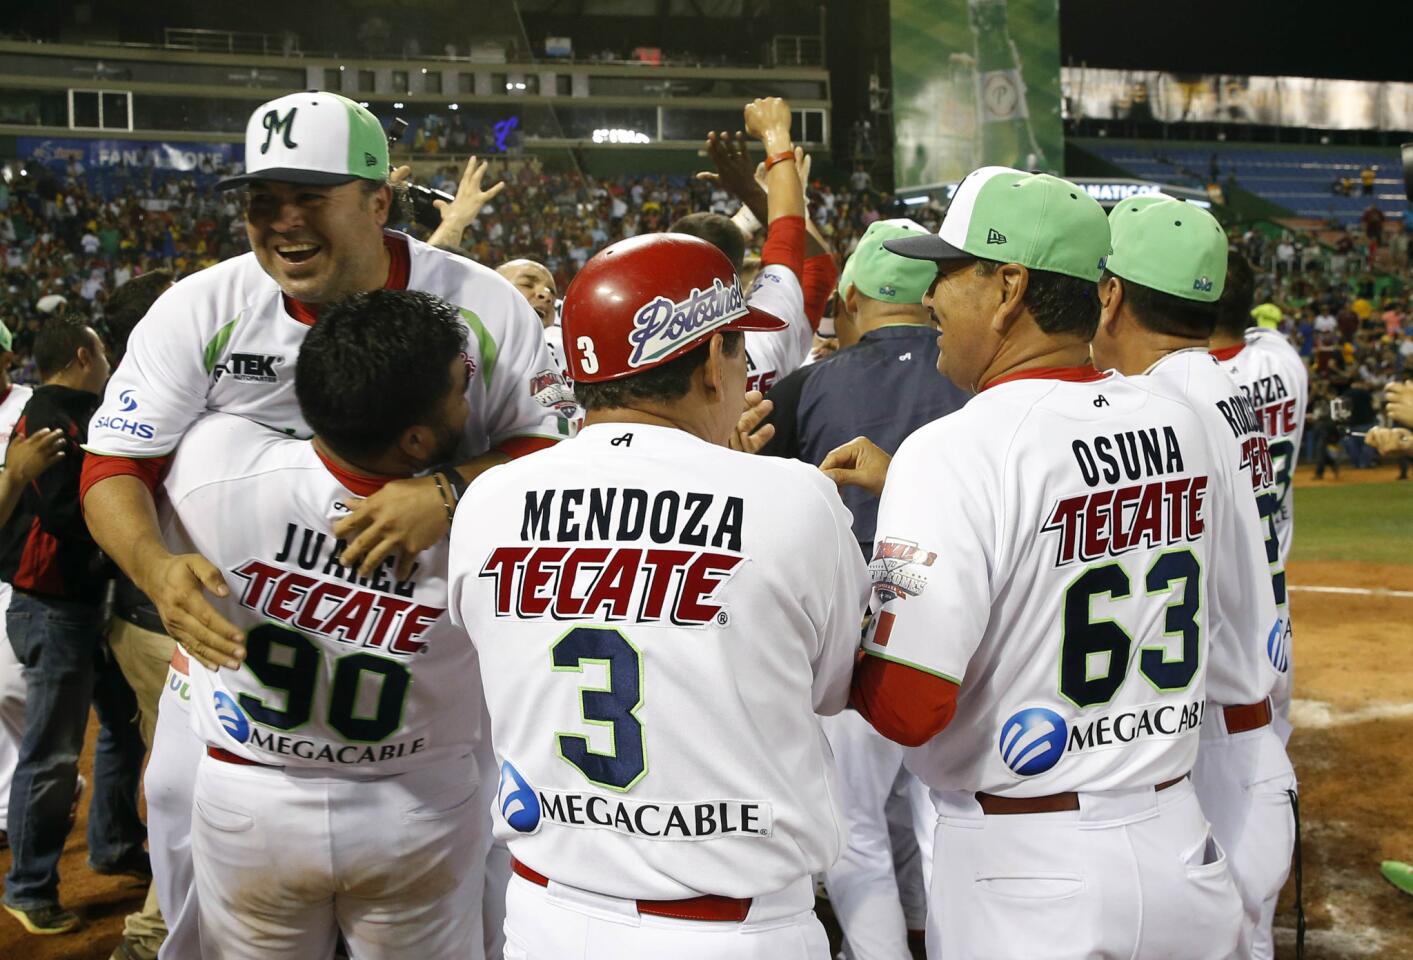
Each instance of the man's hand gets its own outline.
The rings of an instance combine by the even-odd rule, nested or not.
[[[1391,419],[1403,426],[1413,428],[1413,381],[1406,381],[1402,383],[1391,383],[1386,387],[1387,412]]]
[[[839,486],[858,486],[879,497],[882,493],[891,461],[890,456],[866,437],[858,437],[831,451],[820,465],[820,470]]]
[[[703,171],[695,175],[698,179],[714,181],[748,207],[763,225],[768,219],[768,211],[766,193],[757,177],[753,176],[745,135],[738,131],[734,135],[729,132],[712,132],[708,134],[705,148],[717,172]]]
[[[773,401],[764,398],[760,391],[753,390],[746,393],[745,398],[747,408],[741,415],[728,443],[732,450],[754,454],[764,447],[775,435],[775,428],[773,424],[761,425],[763,420],[773,411]]]
[[[459,248],[464,232],[486,204],[504,190],[505,182],[501,181],[486,189],[482,190],[482,183],[489,164],[472,155],[469,159],[453,201],[434,200],[433,204],[441,213],[441,223],[428,241],[433,245],[453,249]]]
[[[51,428],[46,428],[21,439],[12,440],[6,453],[5,470],[13,475],[16,482],[22,486],[32,482],[51,466],[65,456],[66,441],[62,430]]]
[[[246,654],[244,634],[219,614],[203,596],[205,590],[222,599],[231,593],[219,570],[199,554],[167,555],[152,562],[137,585],[154,603],[169,635],[184,647],[190,655],[213,671],[223,666],[237,670]]]
[[[1365,437],[1365,442],[1376,449],[1381,455],[1398,454],[1413,454],[1413,431],[1403,428],[1376,427],[1368,431]]]
[[[404,580],[411,574],[417,554],[436,543],[449,533],[449,524],[445,504],[432,477],[392,481],[366,499],[346,501],[352,512],[333,526],[335,536],[349,543],[339,559],[346,566],[358,566],[359,576],[370,576],[394,551],[399,554],[394,573],[397,580]]]
[[[744,117],[747,132],[765,145],[768,155],[790,148],[790,132],[792,117],[788,103],[780,97],[758,98],[745,106]]]
[[[825,337],[815,333],[810,356],[816,361],[822,360],[836,353],[839,349],[839,341],[837,337]]]
[[[811,167],[811,159],[802,146],[796,146],[794,150],[796,163],[802,188],[802,195],[808,205],[808,180]],[[769,189],[766,180],[767,172],[763,161],[755,166],[753,178],[763,194],[768,194]]]

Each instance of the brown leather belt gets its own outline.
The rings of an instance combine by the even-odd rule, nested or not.
[[[1227,733],[1231,735],[1242,733],[1261,728],[1271,723],[1272,713],[1269,698],[1257,703],[1245,705],[1221,707]]]
[[[1079,793],[1068,792],[1036,797],[1004,797],[978,791],[975,796],[985,815],[1012,815],[1076,811],[1080,809]],[[1177,784],[1186,778],[1186,774],[1158,784],[1154,788],[1155,792],[1163,791]]]
[[[207,754],[210,758],[230,764],[261,767],[274,767],[274,765],[261,763],[235,754],[216,746],[208,745],[206,749]]]
[[[637,900],[636,905],[640,913],[685,920],[723,922],[743,922],[746,918],[753,900],[707,895],[681,900]],[[515,874],[542,887],[548,887],[549,879],[512,857],[511,868]]]

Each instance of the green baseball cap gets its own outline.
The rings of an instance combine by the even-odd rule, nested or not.
[[[1097,281],[1110,248],[1109,223],[1100,204],[1074,183],[1046,174],[1031,174],[1010,168],[991,166],[976,169],[960,182],[937,234],[886,241],[884,248],[901,256],[938,262],[965,259],[985,259]]]
[[[245,173],[221,180],[216,189],[224,190],[257,180],[317,185],[336,185],[357,179],[384,180],[390,170],[387,137],[376,117],[357,103],[334,93],[312,91],[293,94],[264,103],[253,112],[247,124],[245,144]]]
[[[1224,289],[1228,255],[1228,241],[1224,231],[1214,216],[1200,207],[1159,194],[1132,196],[1114,207],[1109,216],[1113,250],[1106,263],[1109,272],[1121,278],[1154,290],[1184,299],[1207,303],[1217,303]]]
[[[13,335],[7,325],[0,321],[0,352],[10,352],[13,344]]]
[[[884,249],[884,241],[911,236],[931,236],[925,228],[909,218],[874,221],[862,236],[840,275],[839,290],[842,295],[852,283],[864,297],[899,304],[920,304],[936,276],[936,266],[931,262],[901,257]]]

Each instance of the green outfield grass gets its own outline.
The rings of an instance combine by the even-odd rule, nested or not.
[[[1413,565],[1413,485],[1412,481],[1297,487],[1295,493],[1296,530],[1292,558],[1296,561],[1351,561]]]

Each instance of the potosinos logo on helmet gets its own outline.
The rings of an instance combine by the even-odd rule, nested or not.
[[[628,359],[629,366],[634,368],[654,362],[709,331],[725,325],[747,313],[745,298],[736,279],[727,287],[719,278],[713,280],[712,287],[705,289],[694,288],[686,298],[675,302],[663,296],[658,296],[640,308],[634,318],[634,328],[627,337],[634,348]]]

